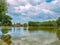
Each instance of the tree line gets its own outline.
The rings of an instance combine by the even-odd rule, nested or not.
[[[51,26],[56,26],[54,27],[59,26],[60,26],[60,16],[57,20],[47,21],[41,22],[37,22],[29,21],[28,24],[30,26],[48,26],[46,27]]]

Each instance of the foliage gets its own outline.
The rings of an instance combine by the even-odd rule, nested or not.
[[[27,27],[27,23],[22,24],[25,26],[23,27]]]
[[[57,26],[60,26],[60,17],[55,21],[57,22]]]
[[[4,26],[10,25],[8,26],[12,25],[11,19],[12,19],[10,16],[6,15],[7,9],[7,5],[6,0],[0,0],[0,27],[1,25]]]
[[[30,26],[39,26],[39,22],[35,22],[29,21],[28,24]]]
[[[52,27],[53,25],[53,27],[60,26],[60,18],[58,18],[55,22],[54,20],[50,21],[41,22],[37,22],[29,21],[28,24],[30,26],[47,26],[48,28],[48,26]]]

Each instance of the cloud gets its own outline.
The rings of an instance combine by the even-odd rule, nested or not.
[[[15,1],[17,0],[7,0],[7,3],[10,5],[17,5],[19,4]]]
[[[44,20],[42,21],[47,20],[58,19],[56,18],[60,17],[60,0],[7,0],[8,5],[9,3],[8,7],[9,5],[8,12],[10,15],[11,13],[11,16],[17,15],[15,16],[20,16],[21,20],[30,20],[37,21]],[[48,3],[48,1],[49,1],[49,2]],[[29,17],[29,18],[28,19],[28,17]]]

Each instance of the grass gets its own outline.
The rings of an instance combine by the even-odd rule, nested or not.
[[[0,45],[4,45],[1,43],[0,41]]]

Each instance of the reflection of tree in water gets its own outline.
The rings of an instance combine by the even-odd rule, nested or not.
[[[20,30],[20,27],[13,27],[14,33],[16,30]]]
[[[2,30],[2,34],[6,34],[10,31],[7,29],[2,29],[1,32]]]
[[[2,28],[1,32],[3,33],[1,34],[7,34],[11,29],[12,28],[6,29],[8,28]]]
[[[20,30],[20,27],[17,27],[16,30]]]
[[[35,31],[42,31],[52,33],[56,34],[57,37],[60,41],[60,29],[56,28],[45,28],[33,27],[29,27],[29,29],[28,29],[30,32]]]
[[[10,34],[7,34],[11,29],[3,29],[1,31],[2,32],[2,36],[1,39],[9,45],[11,44],[11,35]],[[6,35],[5,34],[6,34]]]
[[[24,27],[24,30],[27,30],[27,27]]]
[[[56,33],[57,36],[60,41],[60,31],[59,29]]]
[[[49,27],[49,28],[44,27],[46,28],[40,27],[29,27],[28,29],[30,32],[35,31],[41,31],[45,32],[54,33],[56,32],[56,29],[52,28]]]
[[[4,35],[0,38],[9,45],[11,44],[11,35]]]

